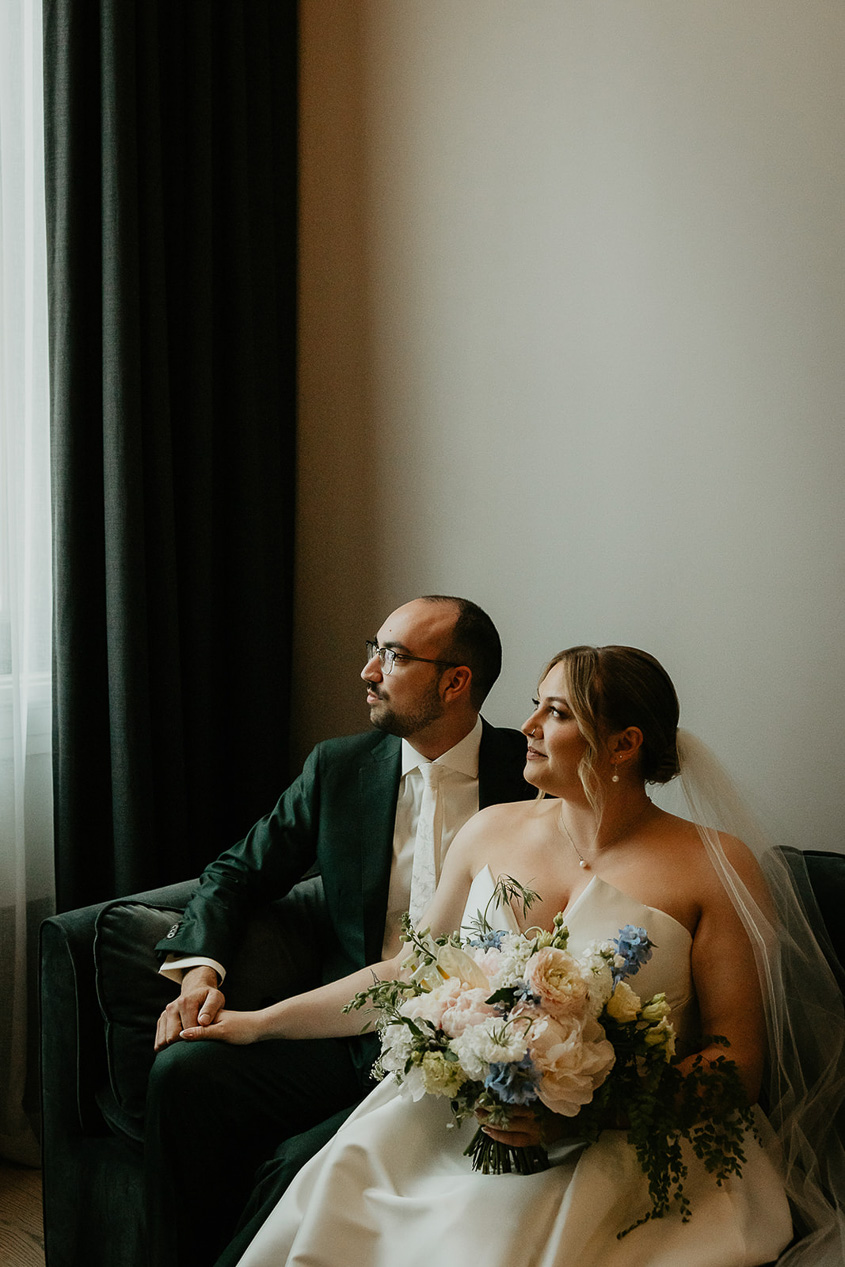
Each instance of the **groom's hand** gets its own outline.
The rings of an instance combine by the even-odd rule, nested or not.
[[[258,1041],[267,1036],[262,1021],[262,1012],[239,1012],[228,1010],[222,1010],[212,1025],[188,1027],[181,1034],[182,1039],[188,1041],[220,1041],[240,1045],[247,1045]]]
[[[158,1019],[155,1040],[155,1050],[159,1051],[177,1040],[185,1029],[211,1025],[225,1005],[225,997],[219,989],[217,973],[209,966],[201,965],[189,969],[184,973],[179,996],[168,1004]]]

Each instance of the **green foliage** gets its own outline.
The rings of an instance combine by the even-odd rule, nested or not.
[[[622,1237],[647,1220],[663,1217],[674,1206],[684,1222],[690,1218],[690,1205],[683,1186],[688,1171],[683,1159],[682,1141],[688,1140],[694,1152],[719,1185],[730,1175],[740,1175],[745,1158],[741,1143],[745,1129],[754,1130],[753,1116],[735,1063],[722,1055],[708,1061],[699,1055],[688,1072],[682,1074],[677,1061],[668,1064],[659,1048],[645,1044],[645,1031],[637,1021],[621,1023],[603,1017],[603,1024],[618,1056],[611,1075],[577,1116],[579,1134],[592,1143],[606,1126],[624,1128],[648,1182],[651,1209],[618,1236]],[[722,1036],[707,1039],[708,1045],[729,1045]]]
[[[521,903],[523,919],[533,903],[539,900],[539,894],[523,886],[511,876],[498,876],[492,895],[485,906],[484,912],[480,912],[467,924],[473,935],[481,939],[493,931],[487,917],[490,908],[498,906],[503,907],[513,902]]]
[[[415,983],[396,980],[383,981],[374,977],[373,985],[355,995],[342,1009],[343,1014],[366,1008],[377,1012],[376,1028],[380,1032],[390,1024],[408,1021],[399,1013],[399,1007],[405,1000],[425,992],[423,988]],[[362,1032],[369,1030],[373,1022],[369,1019],[362,1028]]]

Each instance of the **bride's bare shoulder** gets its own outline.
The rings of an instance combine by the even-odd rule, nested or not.
[[[489,844],[499,838],[506,837],[513,840],[513,833],[532,821],[541,810],[541,802],[521,801],[489,806],[477,812],[458,833],[452,848],[472,848],[479,843]]]
[[[724,861],[733,869],[752,892],[756,892],[765,887],[760,866],[752,850],[741,840],[735,836],[713,829],[700,829],[694,822],[666,813],[663,824],[666,838],[670,839],[677,856],[683,852],[691,874],[709,876],[712,872],[717,878]]]
[[[515,823],[522,823],[533,820],[543,813],[547,804],[552,802],[534,800],[510,802],[488,806],[474,815],[470,822],[488,829],[503,826],[509,827]]]

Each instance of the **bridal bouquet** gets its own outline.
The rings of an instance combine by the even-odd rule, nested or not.
[[[432,938],[427,930],[417,933],[406,916],[403,937],[410,948],[406,980],[378,981],[350,1001],[345,1010],[375,1009],[382,1050],[374,1072],[379,1077],[392,1072],[416,1100],[427,1094],[449,1098],[456,1123],[484,1109],[486,1125],[505,1126],[514,1105],[531,1105],[548,1126],[554,1115],[573,1121],[567,1133],[583,1144],[592,1143],[606,1126],[624,1126],[648,1180],[652,1208],[643,1218],[661,1217],[675,1201],[686,1220],[690,1207],[683,1193],[682,1139],[687,1139],[717,1181],[741,1172],[743,1128],[752,1124],[734,1064],[721,1056],[682,1075],[674,1064],[675,1036],[664,994],[642,1000],[628,983],[653,953],[647,930],[628,925],[607,941],[593,943],[577,956],[569,952],[564,916],[557,914],[552,931],[503,932],[492,928],[486,917],[491,903],[470,925],[471,935]],[[496,1142],[479,1130],[466,1150],[475,1168],[487,1173],[531,1173],[549,1167],[545,1147],[515,1147]],[[524,915],[537,896],[508,877],[500,877],[490,903],[521,902]]]

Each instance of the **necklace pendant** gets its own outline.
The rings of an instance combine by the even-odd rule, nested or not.
[[[579,866],[583,869],[589,869],[589,863],[584,859],[580,859]]]

